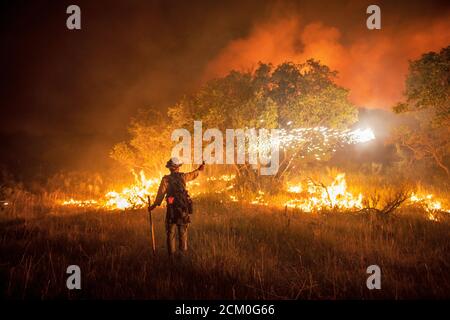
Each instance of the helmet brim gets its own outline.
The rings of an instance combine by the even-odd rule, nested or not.
[[[165,167],[170,169],[174,169],[178,168],[182,166],[182,164],[177,164],[179,165],[172,163],[167,163]]]

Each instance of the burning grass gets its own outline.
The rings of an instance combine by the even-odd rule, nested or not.
[[[372,188],[358,188],[348,186],[345,173],[335,170],[329,170],[327,179],[322,183],[323,175],[316,177],[309,177],[297,183],[287,182],[284,189],[276,195],[267,193],[261,190],[243,195],[235,193],[235,175],[225,174],[209,177],[203,180],[206,187],[197,181],[190,182],[188,185],[194,198],[202,195],[214,193],[222,196],[222,202],[242,202],[253,205],[281,208],[288,207],[311,213],[329,210],[340,210],[344,212],[352,212],[366,210],[389,213],[401,206],[410,206],[425,209],[430,220],[438,221],[443,214],[450,214],[450,207],[420,186],[415,188],[402,186],[383,185],[372,181]],[[113,210],[117,209],[122,210],[143,208],[147,206],[147,196],[154,197],[157,191],[162,175],[158,178],[148,178],[142,170],[137,175],[133,170],[134,183],[124,187],[119,191],[108,191],[104,198],[96,199],[77,200],[71,199],[57,202],[63,206],[92,208]],[[373,184],[378,188],[373,191]]]
[[[1,221],[1,233],[0,281],[3,298],[37,298],[48,299],[62,297],[73,299],[85,298],[212,299],[361,299],[450,298],[450,281],[448,277],[450,241],[448,236],[449,220],[445,219],[438,223],[425,219],[418,208],[400,209],[400,214],[385,220],[354,213],[342,214],[339,210],[316,213],[303,213],[296,209],[279,209],[242,203],[221,203],[221,197],[201,195],[196,199],[196,210],[190,230],[190,253],[185,259],[170,263],[166,255],[163,220],[164,209],[156,209],[154,216],[156,231],[157,255],[152,257],[151,252],[147,215],[143,210],[125,211],[83,212],[61,215],[52,215],[35,219]],[[82,291],[68,291],[65,286],[66,277],[65,270],[70,263],[80,265],[82,272]],[[382,290],[369,291],[366,287],[366,267],[377,263],[382,269]]]

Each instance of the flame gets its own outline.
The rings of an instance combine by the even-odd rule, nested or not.
[[[291,193],[301,193],[303,191],[303,187],[300,185],[288,185],[287,191]]]
[[[361,193],[356,196],[347,190],[347,185],[344,173],[339,173],[330,186],[320,185],[313,183],[313,181],[309,181],[307,185],[305,197],[291,199],[284,203],[285,206],[292,208],[297,208],[303,211],[308,212],[319,211],[319,210],[336,208],[343,209],[363,209],[362,201],[363,197]],[[292,193],[301,193],[304,189],[302,185],[292,186],[292,185],[288,187],[288,191]]]
[[[306,212],[314,212],[329,209],[359,210],[363,208],[363,195],[360,193],[356,195],[349,191],[345,177],[345,173],[338,173],[331,184],[327,186],[323,184],[315,183],[311,180],[304,184],[298,184],[288,183],[286,190],[292,198],[283,203],[277,202],[276,203],[270,202],[275,206],[280,205],[291,208],[296,208]],[[104,200],[96,200],[92,199],[84,200],[71,199],[59,202],[62,206],[84,207],[94,207],[115,210],[136,209],[148,206],[147,199],[148,196],[155,197],[161,178],[147,178],[142,169],[137,175],[133,170],[134,182],[132,185],[124,187],[121,191],[111,191],[107,192]],[[423,193],[412,193],[409,199],[410,204],[420,205],[428,214],[428,219],[435,221],[439,221],[439,212],[445,212],[450,213],[450,209],[443,206],[441,201],[435,199],[433,194]],[[233,194],[228,194],[234,187],[233,181],[237,177],[232,174],[228,175],[214,176],[206,178],[207,182],[216,181],[226,182],[227,186],[213,191],[216,193],[227,195],[230,202],[244,201]],[[270,206],[264,191],[259,190],[254,198],[246,201],[252,205]],[[201,184],[195,180],[187,184],[191,186],[198,186]],[[200,192],[192,192],[194,196]]]
[[[434,195],[432,194],[420,194],[412,193],[411,197],[409,198],[410,202],[414,204],[418,204],[423,207],[428,214],[428,219],[434,221],[439,221],[438,213],[441,212],[445,212],[450,213],[450,208],[445,208],[443,207],[441,202],[438,200],[433,199]]]
[[[142,208],[148,205],[148,201],[147,198],[148,196],[152,197],[156,195],[158,186],[161,179],[159,178],[147,178],[143,170],[141,170],[138,176],[133,170],[132,172],[134,176],[135,182],[133,185],[125,187],[119,192],[115,191],[110,191],[105,195],[107,199],[105,206],[110,209],[118,209],[122,210],[136,208]]]

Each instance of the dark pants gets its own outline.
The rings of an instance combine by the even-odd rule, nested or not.
[[[176,229],[178,229],[178,234],[179,250],[182,251],[187,251],[187,234],[188,224],[182,224],[168,223],[166,224],[167,242],[167,246],[169,255],[175,254],[176,250]]]

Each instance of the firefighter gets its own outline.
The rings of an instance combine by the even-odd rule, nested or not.
[[[165,221],[167,238],[167,245],[169,256],[172,256],[176,251],[176,232],[178,228],[178,237],[179,249],[183,252],[187,251],[187,231],[190,220],[190,216],[193,212],[192,201],[186,189],[186,183],[197,178],[200,172],[204,170],[204,163],[195,170],[187,173],[183,173],[179,171],[182,164],[177,158],[171,158],[166,164],[166,168],[170,169],[170,174],[163,177],[160,184],[154,203],[148,208],[149,212],[161,204],[165,196],[167,204],[167,209]]]

